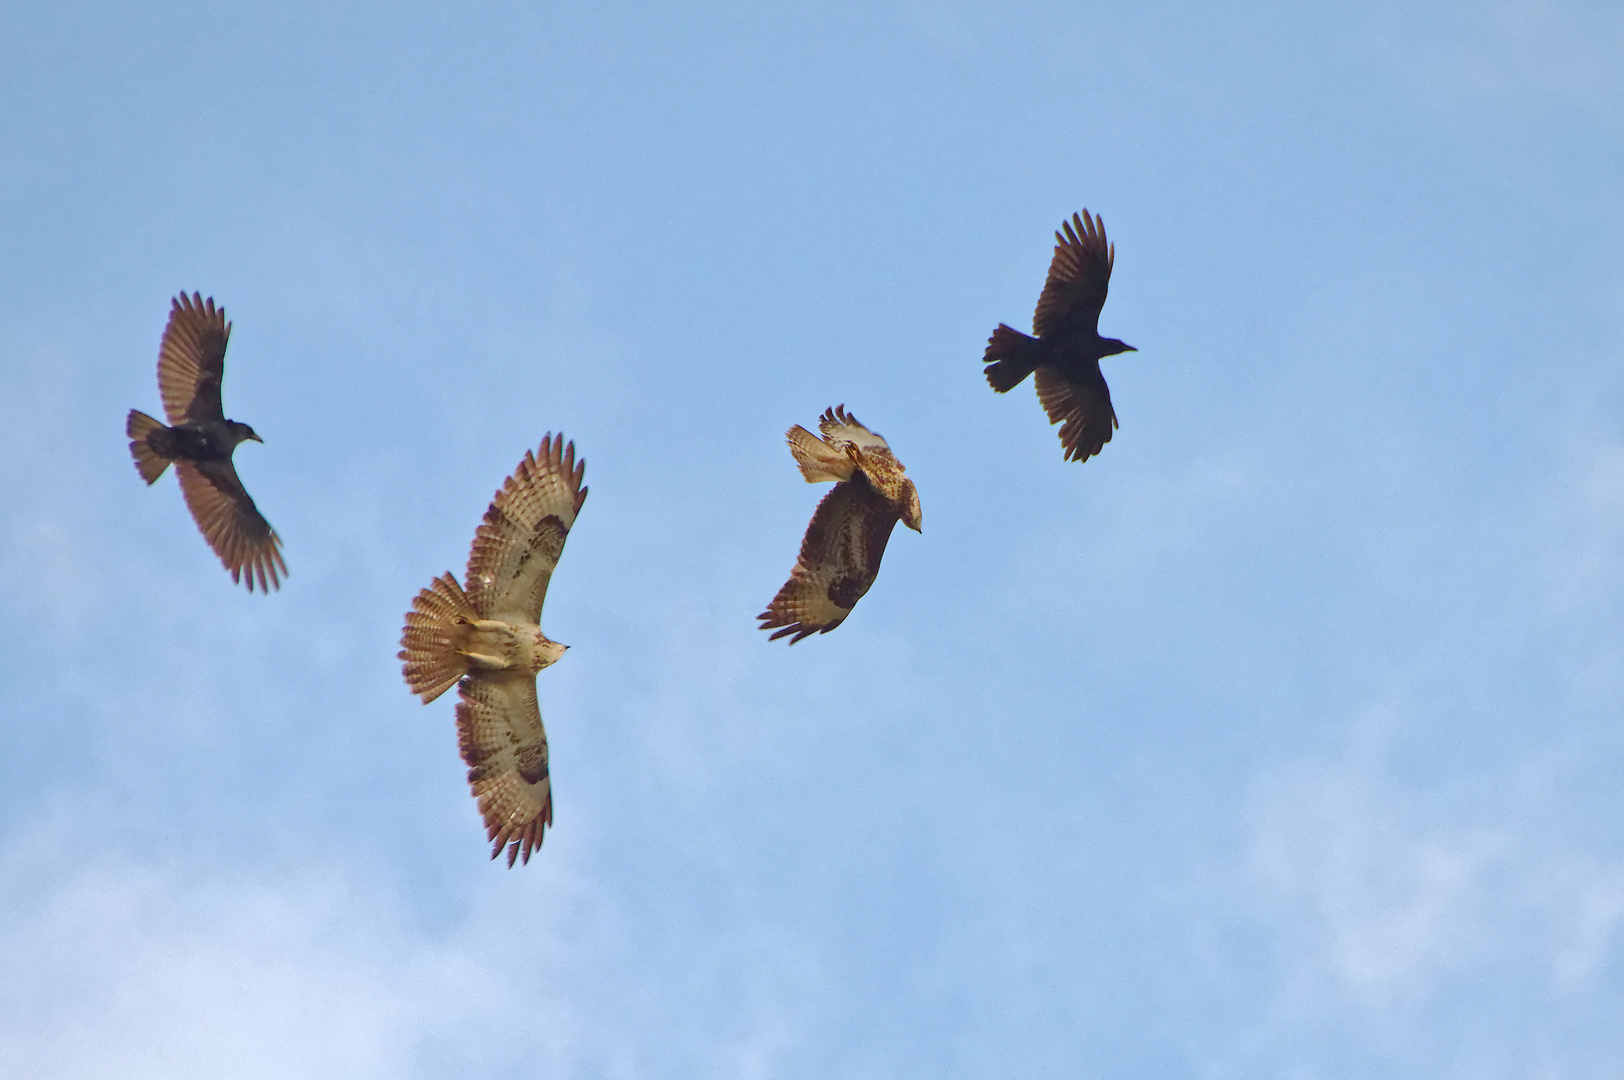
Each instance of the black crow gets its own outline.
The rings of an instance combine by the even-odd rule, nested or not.
[[[996,392],[1008,392],[1035,371],[1035,389],[1051,423],[1063,423],[1059,434],[1066,460],[1086,460],[1100,451],[1118,424],[1099,362],[1100,358],[1136,349],[1115,338],[1101,338],[1096,328],[1114,263],[1114,244],[1108,245],[1102,220],[1085,210],[1063,224],[1064,234],[1057,232],[1053,259],[1033,317],[1034,338],[1001,323],[990,337],[984,356],[986,379]]]
[[[137,471],[150,486],[173,462],[187,504],[201,531],[236,583],[246,574],[248,590],[278,588],[287,571],[279,548],[280,540],[247,493],[231,461],[235,447],[245,440],[263,442],[249,425],[224,418],[221,401],[223,363],[231,328],[222,309],[194,294],[189,298],[183,293],[173,301],[171,315],[161,343],[157,375],[169,427],[136,409],[129,411],[126,430]]]

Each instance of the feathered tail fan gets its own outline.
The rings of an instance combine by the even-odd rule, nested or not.
[[[458,682],[470,670],[471,664],[460,651],[466,636],[465,625],[479,617],[455,578],[448,573],[435,579],[430,588],[421,590],[407,615],[399,657],[403,662],[403,674],[412,692],[421,696],[425,704],[432,701]]]
[[[132,409],[128,414],[126,432],[131,441],[129,447],[139,473],[148,485],[153,484],[169,466],[170,460],[156,453],[148,444],[148,437],[153,431],[166,427],[160,421],[138,410]]]
[[[1001,323],[990,337],[983,359],[988,366],[983,370],[987,380],[995,391],[1004,393],[1018,385],[1033,372],[1042,354],[1038,340]]]
[[[797,424],[786,432],[786,439],[796,461],[807,482],[843,481],[850,478],[856,465],[847,453],[830,445]]]

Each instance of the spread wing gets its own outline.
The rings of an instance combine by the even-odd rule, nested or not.
[[[1106,382],[1097,369],[1082,381],[1074,381],[1051,368],[1041,367],[1036,370],[1034,379],[1038,397],[1051,423],[1061,423],[1060,437],[1066,460],[1085,460],[1099,453],[1118,425]]]
[[[1086,209],[1063,224],[1064,235],[1056,231],[1056,247],[1046,281],[1034,314],[1034,334],[1039,337],[1078,332],[1095,333],[1101,309],[1107,297],[1108,285],[1114,262],[1114,245],[1108,244],[1102,220],[1089,214]]]
[[[771,640],[793,634],[790,645],[815,632],[826,633],[840,624],[875,580],[888,539],[898,519],[896,511],[859,476],[836,485],[819,504],[803,539],[800,555],[787,582],[760,616],[761,629],[781,628],[771,635]]]
[[[537,702],[534,676],[527,674],[517,677],[467,676],[459,685],[461,698],[456,713],[460,752],[468,769],[468,781],[493,846],[493,859],[507,846],[509,867],[520,857],[526,864],[533,850],[541,845],[545,828],[553,822],[547,741]]]
[[[236,583],[245,575],[247,588],[253,592],[256,581],[261,592],[280,587],[279,577],[287,574],[278,536],[258,510],[242,484],[230,459],[195,462],[180,460],[174,462],[185,501],[201,531]]]
[[[547,588],[568,533],[589,490],[581,485],[585,462],[576,463],[573,441],[566,446],[563,436],[547,434],[536,454],[529,451],[493,499],[474,538],[465,577],[468,595],[480,617],[539,623]]]
[[[866,452],[882,450],[890,454],[889,445],[884,438],[868,429],[853,416],[846,412],[842,404],[825,410],[820,418],[819,427],[824,439],[836,448],[844,449],[848,446],[854,446]]]
[[[158,369],[158,381],[166,415],[171,425],[192,421],[223,420],[220,389],[224,359],[231,327],[222,308],[216,308],[211,297],[206,302],[196,293],[189,297],[182,293],[172,301],[172,311],[161,342]]]

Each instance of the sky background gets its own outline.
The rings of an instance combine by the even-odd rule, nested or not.
[[[37,1077],[1190,1078],[1617,1078],[1624,1053],[1624,9],[1613,3],[857,4],[772,5],[5,5],[0,25],[0,1074]],[[492,863],[457,755],[450,698],[425,707],[406,692],[395,655],[404,611],[435,574],[462,570],[479,514],[526,450],[559,429],[575,440],[592,490],[552,584],[543,625],[573,651],[540,679],[556,791],[556,828],[526,868]],[[234,319],[224,406],[265,438],[236,455],[245,483],[283,539],[291,578],[269,598],[232,587],[167,476],[147,490],[128,459],[125,411],[160,409],[153,369],[171,295],[211,294]],[[802,483],[781,436],[839,402],[887,437],[921,490],[924,535],[898,529],[876,585],[839,631],[788,648],[755,630],[823,490]],[[1067,464],[1029,385],[994,396],[978,361],[997,322],[1028,326],[1061,219],[1084,207],[1103,214],[1119,257],[1101,329],[1141,350],[1104,361],[1122,428],[1097,459]]]

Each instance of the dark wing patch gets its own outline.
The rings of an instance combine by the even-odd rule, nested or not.
[[[237,583],[245,575],[247,588],[252,592],[257,582],[261,592],[280,587],[279,577],[288,574],[279,547],[280,539],[259,511],[243,486],[230,459],[200,462],[176,461],[175,466],[185,500],[201,532]]]
[[[798,560],[787,582],[760,616],[760,629],[776,629],[770,640],[793,634],[790,645],[813,633],[826,633],[838,626],[874,582],[890,535],[899,518],[894,509],[863,480],[855,479],[837,484],[819,504],[805,534]]]
[[[1046,281],[1034,314],[1034,332],[1039,338],[1072,333],[1096,333],[1099,314],[1106,299],[1114,260],[1114,245],[1108,244],[1102,221],[1085,210],[1063,225],[1064,234],[1056,232],[1056,247]]]
[[[566,539],[588,490],[582,484],[585,461],[577,462],[573,444],[549,433],[536,453],[528,452],[494,497],[472,543],[465,581],[468,595],[480,617],[539,623],[546,592]]]
[[[537,702],[534,678],[527,673],[517,677],[468,676],[459,683],[461,698],[456,713],[460,752],[468,769],[468,781],[481,813],[494,860],[506,846],[510,868],[518,858],[527,863],[532,851],[540,846],[553,817],[547,742]]]
[[[223,420],[220,389],[224,359],[231,327],[222,308],[216,308],[211,297],[205,302],[197,292],[190,297],[183,293],[172,301],[172,311],[161,342],[158,369],[158,381],[166,415],[171,426],[190,421],[204,422]]]
[[[1099,453],[1118,425],[1105,379],[1096,371],[1085,381],[1074,381],[1050,368],[1038,368],[1034,377],[1037,394],[1051,424],[1062,423],[1059,435],[1066,460],[1082,461]]]

